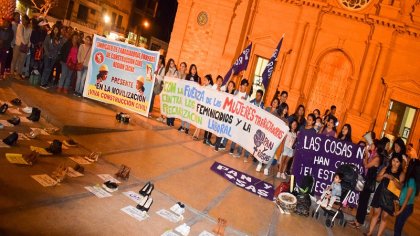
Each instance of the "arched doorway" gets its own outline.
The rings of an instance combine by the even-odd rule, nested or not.
[[[347,109],[350,93],[348,90],[350,83],[350,78],[352,74],[352,65],[348,57],[340,50],[335,50],[327,53],[321,58],[317,64],[318,70],[314,77],[309,99],[307,103],[307,112],[311,112],[315,109],[319,109],[322,116],[326,109],[330,109],[331,104],[337,106],[336,116],[341,122]]]

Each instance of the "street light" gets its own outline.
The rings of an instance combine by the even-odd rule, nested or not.
[[[150,24],[149,23],[146,19],[143,23],[143,26],[146,28],[148,28]]]
[[[104,18],[103,19],[106,24],[108,24],[110,21],[110,17],[108,15],[104,15]]]

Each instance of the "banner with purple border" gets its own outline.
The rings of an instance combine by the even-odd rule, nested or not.
[[[327,137],[323,135],[310,133],[304,131],[299,133],[297,140],[296,152],[293,163],[293,172],[297,184],[301,183],[305,175],[312,175],[314,179],[314,191],[315,195],[321,195],[324,189],[332,183],[336,169],[343,164],[354,164],[360,172],[358,173],[363,173],[364,168],[362,163],[364,154],[364,149],[362,146],[356,145],[350,142],[342,141],[331,137]],[[357,205],[358,199],[358,193],[354,192],[351,192],[349,198],[348,203],[352,205]]]
[[[211,166],[211,170],[222,176],[232,183],[241,188],[247,191],[257,195],[266,199],[272,202],[274,195],[274,189],[273,185],[242,172],[217,162],[213,162],[215,163]]]

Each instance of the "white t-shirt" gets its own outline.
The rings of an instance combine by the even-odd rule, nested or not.
[[[242,100],[247,100],[248,98],[248,96],[246,92],[241,92],[238,90],[236,94],[236,96],[240,97]]]
[[[285,146],[290,149],[292,149],[293,145],[295,142],[297,135],[296,133],[291,133],[293,132],[288,131],[285,142]]]

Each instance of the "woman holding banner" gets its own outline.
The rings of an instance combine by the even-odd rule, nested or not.
[[[213,80],[211,74],[206,74],[204,78],[205,78],[203,82],[203,86],[211,89],[213,86]],[[205,130],[204,134],[204,138],[203,143],[204,144],[212,146],[214,146],[215,145],[211,143],[211,139],[212,133],[206,130]],[[197,128],[193,136],[193,137],[197,137],[197,140],[199,135],[200,129]]]
[[[351,226],[357,229],[359,229],[362,224],[363,226],[367,213],[368,206],[369,202],[370,195],[375,191],[376,185],[376,179],[378,168],[381,163],[381,158],[379,153],[383,153],[383,149],[378,140],[376,140],[365,149],[365,154],[363,162],[363,165],[365,169],[365,174],[364,178],[365,180],[365,184],[364,188],[362,192],[360,192],[358,206],[355,220],[352,222],[350,222]]]
[[[333,118],[329,117],[327,120],[327,124],[326,127],[324,127],[323,131],[320,133],[328,137],[334,137],[336,136],[335,125],[335,120]]]
[[[149,117],[151,117],[151,115],[153,108],[154,104],[155,96],[160,94],[163,89],[163,81],[165,73],[165,58],[162,56],[160,56],[157,70],[155,72],[155,80],[152,95],[149,110]],[[162,116],[159,116],[157,119],[158,121],[163,122],[163,120]]]
[[[219,137],[217,137],[215,143],[215,149],[216,153],[220,149],[224,150],[226,147],[228,139]],[[235,91],[236,85],[234,81],[229,81],[227,85],[226,90],[225,92],[230,94],[234,95]]]
[[[295,151],[295,144],[297,136],[298,122],[294,120],[289,126],[290,129],[285,139],[284,147],[281,160],[279,167],[279,171],[277,174],[280,178],[285,179],[287,178],[286,174],[286,170],[288,162],[293,158]]]
[[[177,78],[179,77],[179,73],[177,69],[176,65],[173,59],[171,58],[170,58],[167,63],[165,70],[165,76],[171,77],[173,78]],[[174,124],[175,118],[167,118],[166,121],[167,125],[170,126],[174,126]]]
[[[296,120],[298,123],[298,130],[299,130],[306,125],[305,114],[305,108],[302,104],[298,106],[294,114],[288,117],[288,123],[290,123],[294,120]],[[315,121],[315,118],[314,119]]]
[[[189,69],[189,73],[186,75],[185,79],[191,81],[201,84],[201,79],[198,75],[198,71],[196,66],[195,64],[191,64]],[[190,123],[183,121],[182,120],[181,125],[178,129],[179,132],[185,132],[188,136],[190,125]]]
[[[388,216],[393,216],[396,212],[395,203],[394,201],[398,202],[399,192],[401,190],[396,190],[401,188],[401,184],[404,180],[404,173],[402,170],[402,159],[401,155],[394,155],[390,161],[390,163],[387,167],[382,169],[379,173],[376,180],[381,182],[375,192],[371,205],[374,209],[374,213],[370,223],[369,232],[364,235],[372,235],[373,231],[377,224],[380,216],[380,222],[379,226],[378,235],[382,235],[386,227],[387,221]]]
[[[345,124],[342,129],[337,138],[342,141],[352,142],[352,137],[351,139],[352,133],[351,125],[349,124]]]

